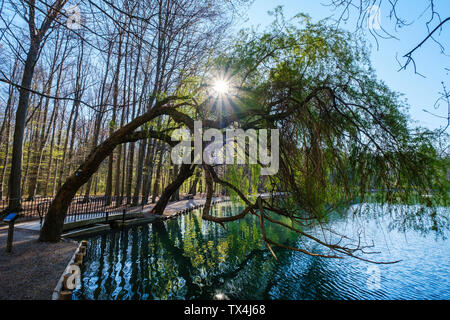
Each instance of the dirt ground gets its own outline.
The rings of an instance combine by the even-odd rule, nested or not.
[[[51,299],[53,291],[60,277],[76,249],[79,246],[73,242],[47,243],[41,243],[37,241],[39,232],[16,228],[15,227],[12,253],[6,253],[6,245],[8,226],[0,226],[0,300],[46,300]]]

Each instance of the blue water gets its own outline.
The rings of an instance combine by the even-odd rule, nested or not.
[[[322,228],[318,226],[309,231],[315,235],[336,238],[336,234],[327,231],[330,227],[338,234],[350,235],[355,239],[367,244],[374,242],[375,247],[366,250],[382,253],[363,256],[378,261],[402,261],[396,264],[376,265],[352,258],[336,259],[313,257],[297,252],[274,248],[278,260],[274,259],[261,239],[259,225],[254,217],[226,224],[226,230],[217,224],[203,221],[198,210],[190,214],[159,224],[145,225],[89,237],[89,247],[82,270],[82,287],[74,292],[74,299],[212,299],[217,293],[223,293],[231,299],[436,299],[450,299],[450,241],[431,233],[425,234],[412,230],[401,232],[389,229],[393,217],[386,215],[376,219],[371,216],[362,214],[356,217],[350,212],[345,217],[335,218]],[[282,243],[324,253],[329,252],[318,245],[271,224],[266,224],[267,235],[272,239]],[[227,215],[236,213],[239,208],[235,206],[220,206],[213,209],[216,215]]]

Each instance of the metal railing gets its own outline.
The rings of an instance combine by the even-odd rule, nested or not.
[[[48,197],[34,197],[33,199],[25,198],[21,198],[19,202],[20,202],[21,210],[17,212],[15,212],[20,214],[19,220],[31,220],[39,218],[39,205],[48,201],[50,201],[54,198]],[[9,199],[0,200],[0,213],[4,212],[4,210],[8,208],[9,203]]]
[[[74,198],[68,208],[65,220],[65,223],[98,218],[105,218],[108,216],[123,214],[123,210],[127,210],[132,207],[143,206],[143,196],[136,197],[116,196],[109,197],[103,196],[91,196],[87,198],[83,196],[79,196]],[[20,201],[22,210],[19,211],[20,216],[19,220],[34,220],[38,219],[42,222],[46,215],[53,198],[49,197],[36,197],[33,199],[22,198]],[[0,200],[0,212],[2,212],[8,207],[9,199],[4,200]]]

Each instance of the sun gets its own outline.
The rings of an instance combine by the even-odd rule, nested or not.
[[[212,88],[217,95],[225,95],[229,93],[230,91],[230,86],[228,82],[222,79],[216,79],[213,84]]]

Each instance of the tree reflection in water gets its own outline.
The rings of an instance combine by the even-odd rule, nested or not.
[[[376,251],[381,251],[379,259],[390,260],[395,259],[404,260],[399,264],[380,266],[382,277],[382,289],[372,292],[366,287],[368,263],[353,259],[330,259],[308,256],[301,253],[275,248],[278,262],[272,257],[261,238],[258,222],[251,216],[226,224],[226,230],[218,224],[201,220],[201,212],[195,212],[166,222],[134,227],[92,237],[82,270],[82,287],[74,292],[74,298],[81,299],[212,299],[217,293],[223,293],[232,299],[437,299],[450,298],[448,285],[450,241],[439,239],[432,235],[425,236],[414,230],[405,233],[393,231],[388,234],[378,221],[370,215],[360,217],[368,222],[364,230],[377,245]],[[319,250],[314,244],[267,222],[265,231],[275,241],[289,245],[310,245],[315,250]],[[337,231],[360,230],[362,224],[353,218],[341,216],[330,221],[330,226]],[[220,216],[231,215],[240,209],[232,206],[214,207],[214,214]],[[385,218],[387,226],[392,220]]]
[[[193,213],[168,222],[134,227],[120,231],[100,235],[90,239],[90,245],[83,270],[82,289],[75,291],[75,296],[82,299],[211,299],[216,293],[224,293],[232,299],[238,292],[240,299],[243,287],[253,295],[258,291],[262,298],[271,277],[261,277],[261,271],[267,274],[275,271],[275,262],[270,254],[266,251],[258,229],[257,221],[253,217],[227,224],[227,230],[217,224],[203,221],[200,214]],[[232,206],[220,206],[214,209],[216,215],[230,215],[237,208]],[[274,232],[277,226],[268,226],[267,232]],[[281,250],[277,255],[281,258],[285,254]],[[278,234],[275,238],[281,238]]]

